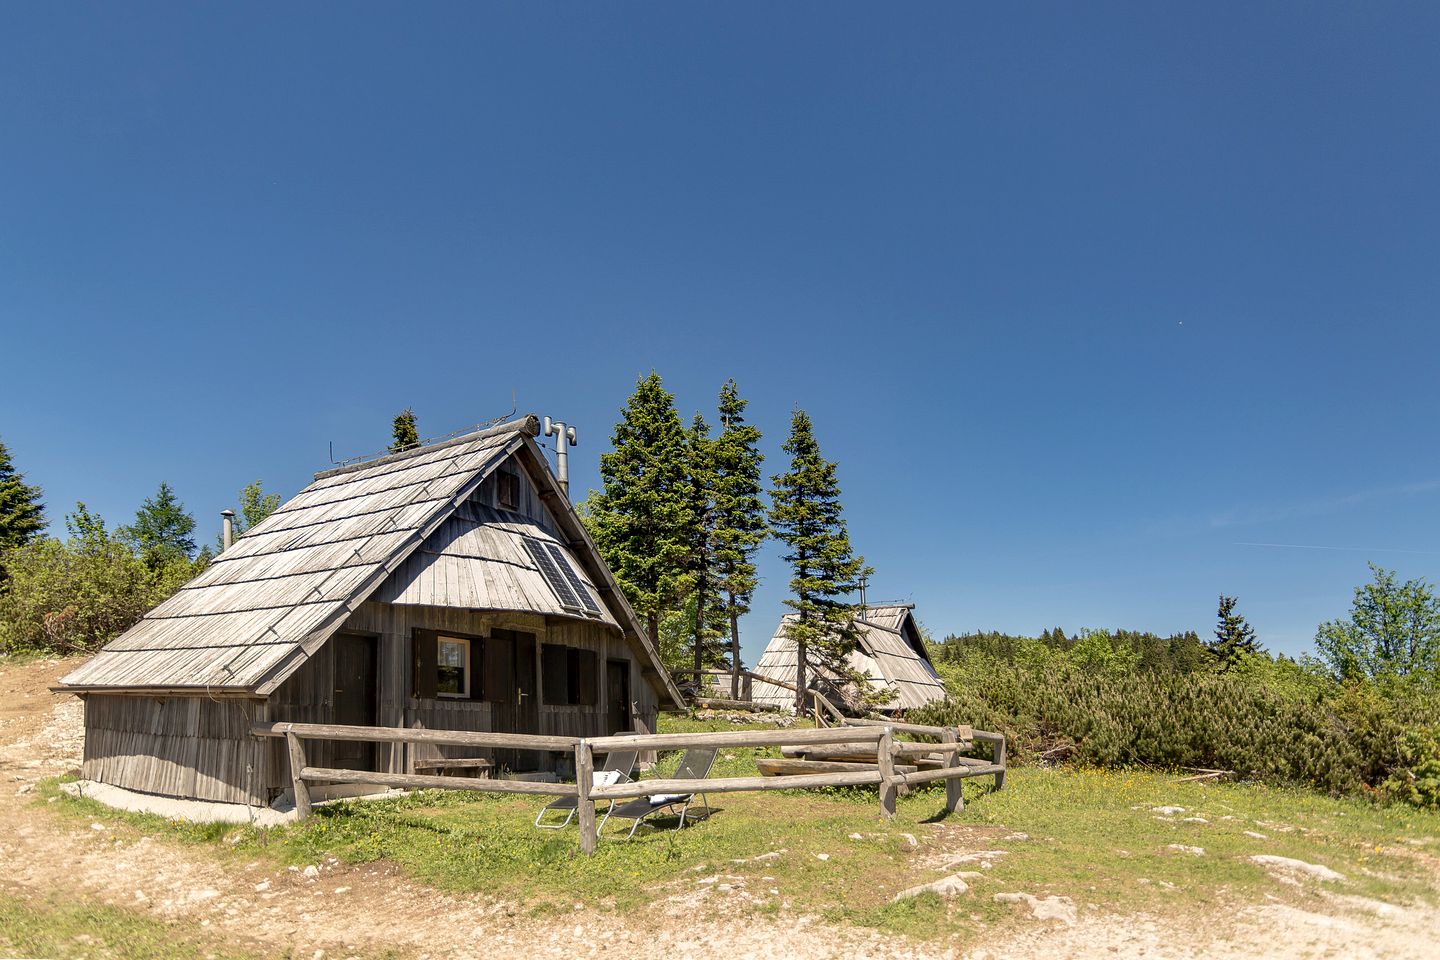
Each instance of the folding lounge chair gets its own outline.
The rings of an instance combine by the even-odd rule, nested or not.
[[[608,752],[600,769],[595,771],[593,781],[595,785],[612,785],[629,781],[638,756],[638,751]],[[578,810],[578,797],[563,797],[547,805],[536,815],[535,826],[544,829],[561,829],[567,826]],[[565,813],[565,818],[561,822],[541,823],[548,813]],[[614,808],[614,801],[610,801],[610,807]]]
[[[704,793],[662,794],[639,798],[618,806],[613,805],[602,820],[597,835],[611,816],[635,821],[627,838],[632,838],[640,825],[653,815],[668,810],[673,811],[678,807],[679,819],[676,829],[681,829],[685,824],[689,807],[696,796],[700,798],[705,810],[705,819],[709,817],[711,811]],[[718,753],[717,749],[691,749],[686,751],[672,779],[690,779],[702,781],[708,776]]]

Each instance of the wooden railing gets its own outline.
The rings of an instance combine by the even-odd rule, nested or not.
[[[422,729],[279,722],[252,724],[254,736],[283,738],[287,745],[297,818],[303,820],[311,814],[310,782],[348,783],[419,789],[435,788],[576,798],[582,851],[590,855],[597,844],[595,802],[668,794],[719,793],[878,785],[882,816],[889,820],[895,813],[899,789],[940,779],[946,781],[946,812],[963,809],[960,780],[994,774],[997,789],[1004,785],[1004,736],[962,727],[943,728],[847,719],[842,726],[811,729],[664,734],[632,734],[587,738]],[[733,777],[697,779],[656,778],[606,786],[594,784],[594,755],[613,752],[773,746],[858,747],[875,753],[876,769],[771,777]],[[432,744],[508,750],[574,752],[575,784],[393,773],[309,766],[305,750],[305,740]],[[895,759],[940,754],[943,766],[932,770],[896,772]],[[991,740],[995,751],[989,764],[960,755],[976,740]],[[935,737],[936,744],[895,740],[896,732]]]

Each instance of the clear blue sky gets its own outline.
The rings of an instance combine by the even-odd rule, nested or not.
[[[395,411],[413,405],[430,435],[522,408],[577,424],[576,484],[583,493],[636,375],[658,369],[688,416],[733,375],[751,401],[774,470],[791,407],[805,406],[840,473],[854,542],[878,570],[871,594],[910,597],[933,631],[1095,626],[1210,631],[1218,593],[1234,593],[1271,650],[1302,651],[1319,621],[1343,614],[1370,558],[1412,576],[1440,578],[1440,453],[1434,445],[1440,341],[1440,7],[1427,3],[1134,4],[415,4],[7,4],[0,20],[0,437],[48,500],[53,524],[80,498],[117,523],[167,479],[211,533],[219,511],[249,479],[292,495],[328,458],[382,448]],[[753,658],[779,615],[786,572],[768,547],[756,611],[744,625]]]

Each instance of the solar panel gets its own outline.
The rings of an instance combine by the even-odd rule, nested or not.
[[[553,557],[544,544],[525,537],[524,542],[527,551],[535,562],[545,580],[559,600],[562,607],[573,609],[582,609],[582,603]]]
[[[585,609],[590,612],[599,615],[600,609],[585,582],[579,577],[569,559],[559,547],[553,544],[547,544],[548,549],[557,566],[563,573],[572,589]]]

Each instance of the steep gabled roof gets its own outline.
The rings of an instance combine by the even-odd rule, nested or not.
[[[503,560],[480,551],[469,557],[463,535],[445,542],[446,531],[463,534],[462,526],[476,527],[477,514],[467,501],[498,465],[512,458],[524,468],[565,538],[563,544],[537,526],[527,530],[497,528],[493,535],[480,535],[489,548],[503,548],[528,539],[553,540],[599,598],[600,619],[623,632],[639,656],[653,668],[645,672],[666,699],[680,706],[681,697],[556,482],[532,438],[540,431],[536,417],[529,417],[404,453],[320,473],[312,483],[250,531],[193,580],[61,681],[67,689],[202,689],[266,695],[294,671],[367,599],[435,603],[439,597],[379,597],[377,589],[421,578],[391,578],[424,546],[434,546],[439,560],[506,566]],[[439,605],[524,610],[546,614],[586,616],[559,606],[553,594],[530,590],[496,603],[443,602]],[[532,560],[528,571],[519,563],[491,581],[500,585],[539,575]]]
[[[850,665],[869,679],[876,689],[891,688],[894,697],[882,709],[910,709],[944,698],[946,691],[923,646],[910,604],[888,604],[867,607],[863,616],[856,621],[860,631],[855,652],[851,655]],[[786,634],[786,625],[794,620],[795,614],[786,614],[754,669],[756,674],[793,684],[796,679],[796,645]],[[775,685],[754,681],[751,694],[755,701],[782,707],[793,705],[795,693]]]

